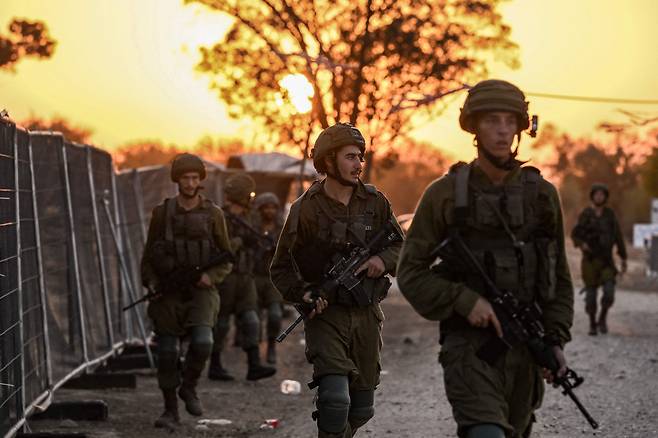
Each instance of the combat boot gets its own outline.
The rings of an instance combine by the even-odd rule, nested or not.
[[[261,365],[260,358],[260,354],[257,346],[251,348],[247,350],[248,360],[248,367],[247,380],[253,381],[273,376],[276,372],[276,368]]]
[[[195,387],[183,384],[180,388],[178,392],[178,396],[184,401],[187,412],[191,415],[196,416],[200,416],[203,414],[203,410],[201,402],[196,393]]]
[[[601,334],[607,334],[608,332],[607,321],[607,317],[608,307],[603,306],[601,309],[598,322],[598,330],[599,330]]]
[[[268,342],[267,351],[267,355],[266,359],[267,363],[272,364],[276,364],[277,357],[276,350],[276,343],[275,339],[269,339]]]
[[[178,402],[175,387],[170,389],[162,390],[165,408],[164,413],[155,421],[154,426],[157,428],[164,428],[173,431],[180,425],[180,419],[178,409]]]
[[[593,336],[597,335],[597,328],[596,313],[594,312],[590,312],[589,315],[590,326],[588,334],[591,336]]]
[[[221,361],[221,352],[217,351],[218,352],[212,352],[210,358],[210,364],[208,370],[208,378],[211,380],[228,381],[232,381],[236,379],[233,376],[229,374],[227,370],[223,368]]]

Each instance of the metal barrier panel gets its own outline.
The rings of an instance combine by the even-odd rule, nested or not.
[[[34,209],[34,195],[32,187],[32,172],[30,158],[30,137],[26,131],[19,129],[17,133],[17,158],[20,229],[21,292],[22,300],[23,339],[25,396],[26,404],[34,400],[48,389],[48,372],[46,350],[46,337],[43,314],[44,310],[42,300],[39,263],[39,253],[36,228],[36,217]]]
[[[19,243],[17,237],[18,231],[14,139],[16,126],[6,121],[0,119],[0,432],[3,436],[22,416],[24,403],[22,399],[23,384],[22,367],[21,312],[19,292],[19,272],[18,259]]]
[[[94,217],[94,206],[87,163],[87,151],[85,147],[67,143],[64,148],[70,191],[70,199],[73,218],[73,226],[71,231],[77,255],[77,272],[79,276],[82,320],[83,322],[82,331],[87,351],[86,361],[91,360],[112,349],[107,327],[108,323],[103,292],[102,273],[100,267],[100,255],[95,230]]]
[[[125,336],[125,326],[122,313],[122,307],[126,304],[121,295],[120,266],[118,262],[119,254],[114,243],[111,232],[111,228],[116,211],[114,192],[112,181],[113,173],[112,156],[108,153],[92,147],[88,148],[92,173],[95,198],[98,222],[97,232],[101,253],[101,261],[104,272],[105,289],[107,294],[110,319],[110,328],[114,343],[123,340]],[[102,203],[104,199],[108,199],[111,216],[108,218]]]
[[[37,203],[37,214],[41,241],[43,274],[47,300],[47,315],[53,383],[58,382],[67,376],[69,372],[84,363],[82,329],[80,322],[78,295],[76,287],[76,268],[73,255],[73,243],[68,213],[66,182],[64,170],[63,151],[64,141],[61,135],[41,133],[31,133],[34,172]]]

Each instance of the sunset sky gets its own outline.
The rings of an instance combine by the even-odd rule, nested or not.
[[[0,0],[0,25],[4,34],[12,17],[44,20],[58,43],[53,59],[45,61],[22,60],[16,67],[16,73],[0,72],[0,109],[5,107],[16,121],[33,114],[42,117],[61,115],[80,125],[93,129],[95,143],[112,149],[132,139],[161,139],[166,143],[193,144],[204,135],[240,137],[248,143],[253,141],[253,126],[247,121],[229,120],[222,104],[208,88],[208,78],[194,71],[198,56],[197,46],[218,41],[230,23],[229,18],[199,5],[183,5],[181,0]],[[514,0],[505,4],[501,10],[513,30],[512,38],[521,46],[521,68],[515,71],[498,64],[491,65],[491,77],[507,78],[528,92],[636,99],[658,99],[658,58],[656,48],[658,37],[658,0]],[[658,105],[607,104],[564,101],[529,96],[531,112],[539,114],[541,123],[552,122],[573,135],[589,134],[603,120],[624,120],[616,111],[620,108],[657,115]],[[459,158],[468,159],[473,155],[469,136],[459,131],[457,117],[464,94],[440,118],[426,123],[416,131],[417,138],[429,141]]]

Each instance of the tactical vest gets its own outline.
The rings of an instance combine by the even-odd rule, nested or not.
[[[318,225],[318,233],[314,240],[296,246],[294,239],[291,245],[291,257],[298,275],[306,281],[311,283],[321,281],[324,273],[330,265],[334,263],[341,254],[345,254],[355,246],[363,247],[377,231],[374,223],[378,191],[373,185],[364,184],[368,196],[357,211],[347,216],[334,214],[331,210],[328,199],[323,196],[317,196],[313,198],[318,207],[315,211]],[[305,198],[318,192],[323,186],[317,181],[307,191],[298,202],[293,203],[288,220],[290,224],[289,231],[296,238],[299,216],[302,202]],[[378,279],[367,279],[363,281],[364,288],[375,298],[373,301],[381,300],[388,290],[390,283],[387,278],[383,277]],[[355,304],[348,300],[349,294],[339,294],[343,300],[339,304]]]
[[[169,198],[164,201],[165,219],[165,233],[164,240],[155,244],[153,257],[156,269],[162,273],[170,272],[174,269],[181,267],[199,266],[208,262],[211,256],[217,250],[213,236],[212,202],[208,200],[203,200],[201,207],[186,211],[177,207],[176,198]]]
[[[227,229],[230,239],[240,238],[241,243],[237,248],[233,248],[234,252],[235,260],[233,267],[233,272],[244,274],[253,274],[254,270],[255,249],[256,245],[253,237],[249,231],[244,229],[242,226],[234,224],[231,220],[227,220]],[[248,217],[242,217],[245,221],[250,222]],[[228,207],[224,206],[224,210],[227,211]]]
[[[589,258],[598,258],[606,260],[612,258],[612,252],[615,241],[615,219],[614,214],[611,209],[605,207],[601,216],[597,216],[595,210],[591,207],[587,207],[583,213],[583,216],[577,225],[576,232],[577,237],[586,242],[592,251],[586,255]]]
[[[461,163],[450,170],[455,182],[455,202],[452,220],[448,225],[453,232],[458,232],[499,289],[511,291],[522,302],[529,303],[540,298],[550,301],[555,295],[557,250],[555,235],[555,226],[549,218],[553,217],[546,202],[542,206],[538,201],[538,189],[542,179],[538,169],[531,167],[524,167],[518,180],[499,186],[479,184],[470,177],[472,166]],[[449,272],[454,280],[463,282],[473,290],[483,292],[485,287],[484,282],[476,272],[469,272],[465,266],[441,266],[439,271]]]

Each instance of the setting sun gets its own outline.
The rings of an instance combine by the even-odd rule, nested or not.
[[[312,107],[311,99],[314,93],[312,86],[306,78],[301,74],[291,74],[286,76],[279,82],[281,86],[287,90],[291,102],[299,113],[306,113],[310,111]]]

